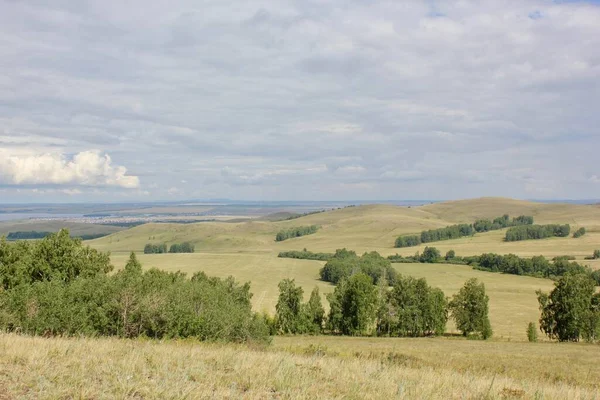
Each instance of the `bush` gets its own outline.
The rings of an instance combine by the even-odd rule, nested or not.
[[[448,261],[453,259],[457,256],[456,255],[454,250],[449,250],[446,254],[445,256],[445,260]]]
[[[420,257],[420,261],[424,263],[434,263],[439,261],[441,256],[441,255],[438,249],[434,247],[426,247]]]
[[[14,280],[3,279],[5,289],[0,291],[0,330],[17,331],[34,335],[70,335],[166,338],[179,338],[192,337],[201,340],[219,340],[240,342],[269,340],[269,327],[265,319],[253,313],[251,309],[249,284],[238,285],[233,278],[221,279],[208,277],[200,272],[188,279],[180,272],[170,273],[153,269],[144,272],[133,252],[123,270],[111,275],[107,256],[84,247],[79,240],[69,238],[67,232],[51,235],[35,244],[19,243],[9,245],[4,241],[0,241],[0,275],[10,274]],[[20,278],[14,281],[15,271]]]
[[[573,237],[574,238],[578,238],[586,234],[586,230],[583,226],[576,231],[574,232]]]
[[[305,226],[289,228],[289,229],[278,232],[275,239],[277,241],[283,241],[289,239],[303,236],[316,233],[320,227],[315,225]]]
[[[537,342],[537,330],[535,324],[532,322],[531,321],[528,325],[527,330],[528,341],[531,342]]]

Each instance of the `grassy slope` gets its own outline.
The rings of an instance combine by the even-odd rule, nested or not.
[[[399,253],[407,255],[425,247],[394,249],[393,242],[398,235],[419,232],[424,229],[442,227],[459,222],[471,222],[480,217],[491,218],[508,212],[512,217],[522,214],[533,215],[538,223],[570,223],[575,227],[581,225],[588,229],[588,234],[579,239],[563,238],[507,243],[502,241],[504,231],[489,232],[471,237],[431,244],[444,252],[452,248],[460,255],[471,255],[485,252],[514,253],[525,256],[542,254],[549,257],[568,254],[582,258],[600,247],[600,209],[596,206],[585,206],[533,203],[506,199],[486,198],[482,199],[442,203],[411,208],[386,205],[373,205],[347,208],[308,216],[289,221],[256,221],[237,223],[203,223],[187,225],[167,224],[148,224],[89,242],[95,248],[112,251],[112,260],[118,268],[123,266],[130,251],[141,252],[146,243],[193,241],[198,253],[192,254],[139,256],[144,266],[192,273],[203,269],[208,275],[223,276],[234,275],[239,281],[251,281],[255,309],[273,312],[278,293],[277,284],[282,278],[294,278],[308,293],[315,285],[320,287],[322,293],[330,292],[334,287],[318,280],[318,272],[323,264],[315,261],[280,259],[276,257],[278,251],[307,248],[313,251],[331,251],[344,247],[361,252],[375,250],[384,255]],[[447,295],[453,294],[468,278],[475,277],[483,281],[489,293],[492,323],[497,337],[525,340],[525,327],[528,322],[537,320],[538,314],[535,289],[549,290],[552,286],[552,281],[476,271],[468,267],[443,265],[399,264],[396,268],[402,273],[425,278],[432,284],[443,289]],[[274,242],[275,233],[285,227],[319,224],[323,227],[315,234],[280,242]],[[589,264],[599,266],[597,261]]]
[[[36,231],[55,232],[63,228],[69,229],[72,235],[97,234],[109,234],[119,232],[124,230],[127,228],[106,225],[72,222],[58,221],[5,221],[0,223],[0,236],[6,236],[9,232],[28,231]]]
[[[282,338],[277,338],[274,348],[264,349],[245,346],[108,339],[49,339],[0,334],[0,398],[37,398],[41,399],[72,398],[106,399],[113,398],[175,399],[186,398],[231,398],[260,399],[345,398],[354,399],[373,398],[484,399],[529,398],[559,399],[572,398],[596,398],[600,395],[596,365],[600,350],[597,346],[479,342],[439,339]]]

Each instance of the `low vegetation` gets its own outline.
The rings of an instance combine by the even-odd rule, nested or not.
[[[290,251],[280,252],[278,255],[279,258],[287,258],[300,259],[311,260],[324,261],[328,261],[333,258],[335,254],[331,253],[316,253],[308,251],[306,248],[301,251]]]
[[[578,229],[573,233],[573,238],[579,238],[585,235],[586,234],[586,230],[585,227],[582,227]]]
[[[320,227],[316,225],[312,225],[310,226],[293,227],[285,230],[279,231],[276,236],[275,240],[279,242],[279,241],[283,241],[288,239],[293,238],[299,237],[316,233]]]
[[[551,224],[547,225],[526,225],[513,227],[508,229],[505,236],[505,241],[509,242],[514,241],[541,239],[552,237],[567,237],[570,233],[570,228],[569,224],[560,225],[558,224]]]
[[[192,337],[201,340],[218,340],[239,342],[254,341],[268,341],[269,331],[266,321],[251,311],[249,284],[239,285],[232,278],[226,279],[210,278],[200,271],[188,279],[181,273],[170,273],[154,269],[143,271],[133,252],[124,269],[112,275],[108,255],[83,246],[79,240],[69,238],[68,231],[62,231],[31,244],[25,241],[13,243],[0,242],[0,306],[0,330],[16,331],[34,335],[68,335],[173,338]]]

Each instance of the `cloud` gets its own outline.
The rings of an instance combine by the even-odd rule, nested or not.
[[[76,154],[70,159],[66,155],[56,153],[11,155],[8,151],[0,151],[0,181],[10,185],[43,185],[80,186],[111,186],[129,189],[138,188],[140,184],[137,176],[128,175],[125,167],[111,165],[112,161],[108,154],[103,154],[98,151],[87,151]],[[75,188],[64,192],[69,195],[82,193]]]
[[[50,185],[77,186],[81,200],[112,199],[119,190],[131,199],[144,198],[144,190],[152,189],[152,198],[220,198],[282,200],[426,198],[437,199],[495,195],[600,198],[600,185],[592,184],[600,173],[593,160],[600,145],[598,105],[600,101],[600,7],[597,2],[528,0],[513,2],[448,0],[441,2],[375,0],[366,2],[335,0],[316,2],[246,0],[206,3],[199,8],[197,2],[89,0],[84,8],[72,2],[4,2],[0,19],[0,147],[4,150],[0,164],[3,183],[12,185],[2,199],[27,200],[30,193],[17,192],[28,185]],[[90,149],[101,149],[90,171],[79,174],[67,166]],[[105,193],[90,193],[86,185],[105,186]],[[112,163],[105,163],[103,154],[110,154]],[[168,192],[175,182],[182,182],[175,191]],[[136,172],[131,177],[119,165]],[[14,167],[19,159],[24,167]]]

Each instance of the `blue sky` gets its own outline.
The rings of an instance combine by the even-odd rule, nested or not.
[[[576,2],[532,1],[282,1],[152,1],[0,1],[0,202],[41,201],[142,201],[195,198],[220,198],[268,200],[452,199],[485,196],[528,198],[600,198],[600,165],[597,161],[600,144],[600,1]]]

